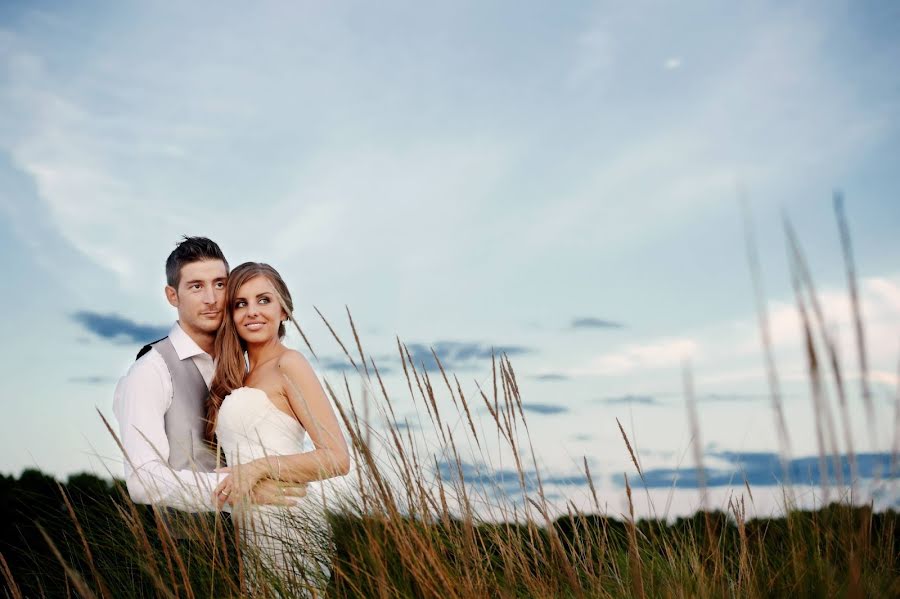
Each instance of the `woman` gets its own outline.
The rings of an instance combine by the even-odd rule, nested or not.
[[[247,262],[235,268],[228,277],[225,304],[227,312],[215,340],[217,364],[209,399],[207,440],[216,439],[225,455],[228,474],[213,491],[220,506],[231,503],[233,519],[244,543],[244,560],[250,579],[258,586],[260,572],[271,572],[284,584],[300,579],[322,592],[330,574],[331,539],[319,492],[310,489],[304,498],[285,499],[283,506],[250,504],[249,497],[256,484],[267,477],[295,486],[346,474],[349,469],[349,453],[335,414],[310,364],[299,352],[284,347],[285,322],[292,319],[293,303],[285,283],[275,269],[266,264]],[[304,437],[308,434],[316,449],[304,452]]]

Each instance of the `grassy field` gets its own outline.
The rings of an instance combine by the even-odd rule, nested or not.
[[[793,510],[789,478],[783,488],[786,515],[780,518],[748,519],[746,502],[753,492],[737,493],[724,511],[703,512],[671,522],[635,519],[631,494],[642,485],[640,463],[623,429],[623,444],[638,474],[625,482],[629,511],[622,520],[606,516],[585,459],[584,470],[594,508],[587,513],[571,503],[553,505],[545,495],[513,365],[503,354],[492,360],[491,387],[467,398],[455,376],[440,368],[438,377],[415,365],[405,345],[397,343],[409,392],[427,417],[438,453],[419,441],[420,434],[396,420],[391,400],[374,362],[366,358],[348,311],[354,340],[346,344],[325,321],[347,358],[374,393],[371,402],[353,397],[347,378],[341,380],[343,401],[329,383],[325,387],[340,412],[356,457],[351,490],[329,514],[335,545],[326,597],[900,597],[900,538],[896,511],[878,513],[845,500],[816,511]],[[276,573],[234,539],[233,529],[216,516],[191,521],[193,541],[175,540],[156,510],[130,502],[122,485],[82,474],[60,484],[36,471],[27,471],[18,479],[2,477],[2,570],[6,597],[155,597],[300,596],[308,590],[301,567]],[[840,422],[829,422],[824,391],[827,380],[842,409],[848,400],[845,376],[800,249],[788,225],[788,237],[797,302],[806,341],[806,356],[817,421],[822,485],[829,485],[828,464],[838,448],[834,438]],[[520,493],[516,497],[473,486],[467,478],[460,449],[488,451],[485,435],[498,439],[515,464]],[[762,291],[758,293],[760,332],[768,369],[774,419],[783,455],[789,455],[789,431],[783,415]],[[856,311],[863,398],[867,403],[865,345],[849,237],[837,203],[852,301]],[[690,372],[685,370],[685,395],[694,439],[699,438]],[[454,433],[439,407],[452,405],[453,416],[465,415],[465,426]],[[472,416],[476,409],[490,413],[491,429],[481,433]],[[747,237],[753,280],[759,281],[752,236]],[[854,473],[853,440],[847,435],[843,450]],[[387,426],[376,431],[368,427],[371,408]],[[702,482],[704,469],[702,451],[697,446],[694,462]],[[439,469],[435,455],[449,456],[450,469]],[[854,480],[840,480],[841,487],[853,489]]]
[[[528,517],[515,522],[489,522],[449,509],[446,497],[457,492],[452,482],[428,489],[412,464],[408,487],[384,486],[377,473],[371,476],[366,497],[330,515],[336,547],[326,596],[343,597],[896,597],[900,591],[900,519],[896,512],[873,513],[869,508],[835,504],[817,511],[792,511],[782,518],[745,520],[743,502],[729,504],[730,512],[703,512],[671,522],[621,520],[574,511],[555,519],[532,516],[547,513],[538,496]],[[287,576],[270,570],[237,545],[222,522],[212,517],[193,522],[197,538],[186,545],[170,536],[155,510],[129,502],[123,486],[89,475],[72,476],[64,485],[36,471],[26,471],[18,480],[4,476],[2,492],[4,512],[2,563],[6,597],[146,597],[301,596],[305,583],[300,569]]]

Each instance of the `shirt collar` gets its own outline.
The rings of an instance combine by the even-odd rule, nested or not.
[[[184,360],[199,355],[208,355],[205,351],[201,349],[193,339],[181,328],[177,320],[170,331],[168,336],[180,360]]]

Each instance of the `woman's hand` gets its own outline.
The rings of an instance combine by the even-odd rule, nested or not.
[[[226,504],[234,505],[238,502],[252,500],[251,494],[257,483],[266,476],[267,470],[264,464],[256,461],[230,467],[217,469],[217,472],[228,472],[227,476],[219,483],[213,492],[213,498],[220,510]]]

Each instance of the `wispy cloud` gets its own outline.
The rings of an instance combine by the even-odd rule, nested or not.
[[[594,403],[610,405],[636,405],[661,406],[684,401],[683,393],[666,392],[657,395],[641,394],[629,394],[618,396],[613,396],[596,399]],[[732,393],[711,393],[709,394],[699,394],[695,396],[696,401],[701,402],[720,403],[766,401],[771,397],[764,394]],[[660,395],[668,398],[672,401],[667,402],[660,399]]]
[[[71,383],[91,385],[108,385],[117,381],[114,377],[102,376],[79,376],[77,377],[70,377],[67,381]]]
[[[626,404],[630,405],[634,404],[658,406],[663,404],[657,399],[648,395],[623,395],[625,396],[610,397],[594,400],[598,403],[613,405]]]
[[[430,347],[420,343],[412,343],[407,345],[412,360],[417,368],[424,364],[426,371],[438,371],[439,367],[432,354],[432,347],[445,370],[470,370],[491,359],[492,354],[498,357],[503,354],[514,356],[532,353],[533,349],[527,347],[511,345],[507,346],[493,346],[477,342],[439,341]]]
[[[546,381],[557,381],[568,380],[570,377],[564,374],[555,372],[548,372],[550,373],[545,373],[534,375],[531,377],[537,380]]]
[[[345,356],[324,356],[319,358],[316,364],[325,370],[336,372],[356,372],[356,370],[350,362]],[[383,375],[393,372],[394,368],[381,365],[387,360],[391,358],[375,358],[379,374]],[[360,371],[364,370],[360,364]],[[358,366],[360,360],[356,359]],[[371,356],[367,356],[367,362],[370,357]]]
[[[736,402],[748,402],[769,400],[771,396],[763,394],[748,394],[734,393],[730,394],[724,393],[714,393],[710,394],[702,394],[697,396],[696,399],[699,402],[713,402],[717,403]]]
[[[104,339],[123,344],[132,343],[146,343],[164,337],[168,332],[171,326],[142,324],[116,314],[104,314],[88,311],[78,311],[71,315],[71,318],[92,333]]]
[[[397,422],[391,425],[398,430],[403,430],[418,431],[422,428],[415,422],[411,422],[407,419]]]
[[[91,286],[84,283],[109,274],[105,265],[99,267],[90,261],[73,245],[62,236],[55,226],[53,216],[41,199],[34,181],[26,172],[18,168],[6,151],[0,150],[0,188],[3,192],[0,196],[0,213],[12,236],[8,241],[15,239],[18,251],[25,252],[34,262],[35,266],[51,276],[54,283],[61,285],[72,303],[82,303],[97,299],[90,292]]]
[[[548,415],[564,413],[569,411],[568,407],[555,404],[550,404],[534,402],[522,402],[522,410],[534,412],[539,414]]]
[[[573,320],[570,326],[571,329],[615,329],[624,328],[623,324],[618,322],[591,317],[581,317],[573,319]]]

